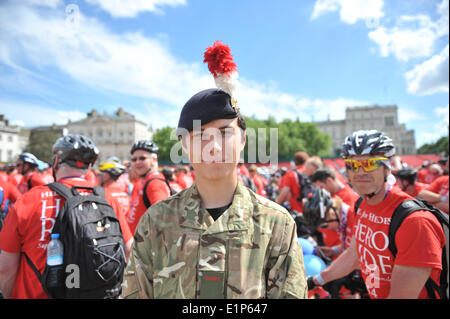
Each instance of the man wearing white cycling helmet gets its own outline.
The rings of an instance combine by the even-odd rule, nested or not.
[[[394,211],[401,204],[414,198],[388,183],[388,178],[391,173],[389,158],[395,154],[395,148],[391,139],[382,132],[372,130],[368,131],[357,131],[347,137],[343,145],[341,154],[344,159],[348,176],[353,187],[362,198],[355,216],[355,227],[350,246],[326,269],[317,276],[308,279],[309,286],[321,285],[346,275],[356,268],[360,267],[370,298],[405,298],[409,299],[438,297],[440,275],[442,268],[442,249],[445,244],[444,232],[437,218],[432,214],[424,210],[415,211],[404,219],[396,233],[394,242],[390,242],[389,229]]]
[[[42,178],[38,174],[37,167],[38,169],[39,161],[34,154],[29,153],[25,152],[18,156],[18,159],[16,165],[18,172],[23,175],[17,187],[22,194],[26,192],[35,186],[45,185],[46,184]]]

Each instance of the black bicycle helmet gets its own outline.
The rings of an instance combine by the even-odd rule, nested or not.
[[[77,168],[83,169],[88,168],[90,164],[94,164],[98,157],[99,151],[95,145],[92,140],[82,135],[74,134],[69,134],[58,139],[53,146],[53,154],[57,155],[60,163],[66,163],[71,166]]]
[[[375,130],[360,130],[354,132],[350,135],[346,137],[344,142],[342,145],[341,157],[346,157],[354,155],[367,155],[382,154],[386,157],[390,157],[395,155],[395,147],[392,142],[392,139],[388,137],[385,133]]]
[[[303,215],[306,221],[312,230],[314,230],[318,228],[320,224],[325,223],[327,217],[326,215],[329,209],[332,207],[333,203],[329,192],[319,187],[315,187],[311,195],[306,202],[303,207]]]
[[[142,150],[152,153],[158,154],[159,150],[158,146],[153,142],[148,140],[139,140],[141,141],[136,141],[132,146],[130,153],[132,154],[137,150]]]
[[[106,172],[110,174],[114,179],[116,179],[126,171],[126,167],[120,163],[113,161],[109,161],[107,162],[103,162],[99,164],[99,170],[102,172]]]
[[[395,176],[401,180],[405,180],[408,181],[409,184],[414,184],[415,181],[417,176],[417,170],[413,168],[409,167],[405,167],[396,172]]]

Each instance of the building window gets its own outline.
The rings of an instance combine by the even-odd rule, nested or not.
[[[8,135],[8,142],[12,142],[13,140],[13,136],[12,135]]]
[[[383,118],[385,119],[385,126],[394,126],[394,118],[392,117],[387,117]]]

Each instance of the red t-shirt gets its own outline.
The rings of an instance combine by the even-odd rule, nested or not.
[[[0,171],[0,181],[2,181],[4,182],[8,181],[9,176],[8,175],[6,172]]]
[[[21,194],[18,189],[14,185],[7,181],[0,180],[0,188],[3,192],[3,197],[4,195],[3,201],[0,205],[1,205],[3,209],[3,205],[7,199],[8,200],[12,203],[16,202],[16,200],[22,196],[22,192]]]
[[[448,202],[449,192],[449,176],[445,175],[438,178],[431,183],[426,189],[434,193],[439,194],[442,196],[446,196]],[[442,210],[448,214],[450,212],[449,211],[445,209]]]
[[[183,189],[179,184],[174,181],[169,181],[169,184],[172,189],[175,193],[181,192]]]
[[[445,237],[441,226],[436,218],[430,212],[422,211],[415,212],[405,219],[398,230],[396,236],[397,255],[395,260],[388,247],[389,243],[388,230],[392,214],[400,202],[413,198],[399,189],[394,187],[389,192],[386,198],[379,204],[371,206],[363,199],[355,219],[354,235],[356,241],[362,275],[371,298],[384,299],[389,295],[392,270],[397,265],[433,268],[431,275],[432,279],[439,283],[439,276],[442,269],[441,260],[442,248],[445,244]],[[425,287],[419,295],[420,299],[428,297]]]
[[[126,219],[126,213],[128,212],[130,205],[130,198],[128,194],[122,190],[122,185],[115,182],[108,187],[104,187],[105,191],[105,196],[111,198],[116,204],[117,210],[115,210],[117,217],[118,217],[122,232],[124,237],[125,243],[133,237],[129,228],[128,223]]]
[[[19,191],[23,194],[29,190],[29,186],[31,185],[31,187],[41,186],[46,184],[44,180],[41,178],[37,172],[32,172],[28,174],[23,176],[22,176],[21,180],[17,187]]]
[[[427,169],[421,169],[420,171],[419,169],[417,176],[417,180],[423,183],[427,184],[431,184],[438,176],[433,174]]]
[[[8,180],[13,184],[13,185],[18,186],[23,176],[15,171],[13,171],[9,176]]]
[[[191,176],[185,173],[178,173],[180,174],[176,177],[175,182],[178,184],[184,189],[191,186],[192,185],[194,181]]]
[[[45,184],[52,183],[54,182],[54,178],[52,173],[50,168],[50,170],[44,171],[46,172],[42,172],[38,175],[41,177]]]
[[[445,175],[438,178],[430,184],[427,188],[427,190],[431,191],[431,192],[439,194],[443,196],[449,196],[449,175]]]
[[[419,182],[415,182],[414,186],[414,190],[413,188],[412,192],[406,192],[410,195],[414,197],[418,196],[421,190],[425,189],[430,185],[423,183]]]
[[[130,204],[130,208],[127,214],[126,218],[130,228],[131,233],[134,234],[136,228],[142,215],[146,212],[147,208],[144,203],[143,196],[143,189],[147,181],[153,178],[162,178],[163,180],[156,179],[150,182],[147,187],[146,191],[147,197],[151,205],[170,196],[170,190],[165,181],[164,175],[158,171],[154,171],[144,178],[139,180],[135,185],[133,190]]]
[[[264,181],[263,180],[260,176],[256,175],[252,176],[254,177],[251,177],[257,189],[257,194],[261,196],[266,197],[267,195],[265,189]]]
[[[290,205],[291,209],[299,212],[303,212],[303,204],[297,200],[300,195],[300,186],[298,176],[295,171],[291,170],[291,171],[286,172],[282,179],[280,183],[279,190],[286,186],[290,188]],[[304,167],[299,165],[296,169],[299,173],[304,173]]]
[[[343,202],[352,207],[353,207],[360,196],[351,188],[347,185],[344,185],[343,187],[334,194],[333,193],[332,197],[337,196],[341,198]]]
[[[39,271],[42,273],[45,267],[46,262],[47,246],[49,242],[52,229],[58,212],[64,205],[65,199],[46,186],[37,186],[25,194],[16,202],[14,206],[8,214],[1,232],[0,233],[0,249],[12,253],[26,252]],[[36,275],[27,263],[26,258],[22,256],[20,262],[11,298],[22,299],[47,299],[48,297],[44,291]],[[95,186],[81,178],[61,179],[60,182],[68,186],[78,186],[91,187]],[[117,206],[107,194],[106,199],[117,212]]]

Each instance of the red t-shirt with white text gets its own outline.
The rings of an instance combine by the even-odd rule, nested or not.
[[[359,207],[355,222],[354,232],[362,275],[371,298],[384,299],[389,295],[392,271],[396,265],[433,268],[431,276],[435,281],[439,283],[439,276],[442,268],[441,263],[442,248],[445,244],[445,237],[441,226],[435,217],[430,212],[422,211],[414,212],[404,220],[396,234],[396,246],[398,251],[395,260],[389,249],[388,229],[393,212],[400,203],[412,197],[395,187],[389,191],[386,198],[379,204],[371,206],[364,199]],[[420,293],[419,298],[427,298],[425,287]]]
[[[16,201],[15,205],[8,214],[1,232],[0,233],[0,249],[12,253],[16,253],[25,252],[40,272],[43,273],[46,262],[47,247],[57,214],[64,205],[65,199],[46,186],[38,186],[33,188]],[[18,299],[45,299],[49,298],[43,290],[41,285],[36,275],[28,264],[25,257],[21,256],[14,287],[11,298]],[[93,185],[84,179],[80,178],[61,179],[60,182],[67,186],[93,187]],[[118,209],[110,197],[106,194],[106,199],[111,205],[116,212]]]

